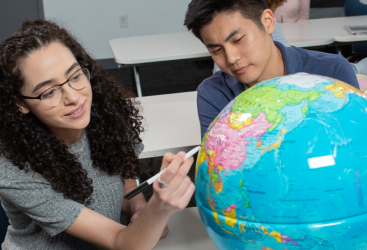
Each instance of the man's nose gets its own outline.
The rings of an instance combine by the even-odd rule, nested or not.
[[[241,55],[239,51],[236,47],[232,46],[230,46],[226,48],[227,61],[229,64],[233,64],[237,62],[241,57]]]

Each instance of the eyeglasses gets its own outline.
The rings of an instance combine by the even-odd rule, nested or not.
[[[39,95],[40,96],[35,97],[31,97],[20,95],[21,98],[26,99],[40,99],[43,104],[48,107],[55,107],[55,106],[59,105],[62,100],[63,96],[63,92],[61,88],[64,84],[68,83],[68,85],[72,88],[76,90],[80,90],[86,87],[89,83],[90,78],[90,74],[87,68],[82,68],[73,73],[69,78],[69,79],[62,83],[49,88]]]

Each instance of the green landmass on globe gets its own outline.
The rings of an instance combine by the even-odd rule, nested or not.
[[[328,249],[367,249],[367,134],[364,130],[367,123],[367,96],[357,89],[339,80],[316,75],[304,74],[294,74],[261,82],[239,95],[222,110],[205,133],[196,166],[196,200],[201,217],[209,235],[219,249],[255,249],[278,250],[311,249],[315,250]]]

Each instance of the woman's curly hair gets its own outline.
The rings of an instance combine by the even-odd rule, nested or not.
[[[265,0],[265,2],[268,8],[272,10],[273,11],[274,11],[280,6],[284,4],[287,0]]]
[[[80,65],[88,69],[91,75],[90,81],[93,93],[93,100],[91,108],[91,120],[86,129],[90,147],[93,164],[105,172],[111,174],[120,175],[124,178],[135,178],[139,175],[138,158],[134,149],[141,141],[139,134],[143,131],[142,124],[138,103],[131,99],[132,93],[128,91],[111,76],[99,67],[71,34],[51,21],[40,20],[28,20],[23,22],[22,27],[0,46],[0,157],[4,156],[21,169],[27,171],[32,170],[39,173],[51,182],[53,188],[57,191],[63,193],[64,197],[71,199],[83,204],[90,204],[92,200],[91,196],[93,192],[92,180],[88,176],[76,156],[69,152],[66,144],[56,138],[44,124],[32,113],[25,114],[21,113],[17,104],[24,102],[19,96],[24,80],[20,71],[20,63],[32,53],[54,42],[60,42],[70,49]]]

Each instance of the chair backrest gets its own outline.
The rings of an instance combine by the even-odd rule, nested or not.
[[[367,15],[367,1],[365,0],[346,0],[344,3],[344,10],[345,16],[354,16]],[[360,55],[367,56],[367,43],[363,43],[365,44],[352,44],[353,52],[355,54]]]
[[[3,241],[4,241],[5,235],[7,231],[7,228],[9,224],[9,222],[8,218],[5,213],[1,205],[1,201],[0,203],[0,246]]]
[[[344,3],[344,8],[345,16],[352,16],[367,15],[367,3],[364,3],[364,1],[356,0],[346,0]]]

